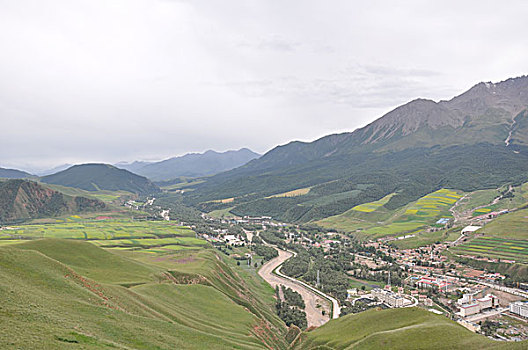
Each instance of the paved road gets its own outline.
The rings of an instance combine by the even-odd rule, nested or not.
[[[274,289],[276,285],[283,285],[292,289],[300,293],[304,300],[306,306],[305,310],[307,315],[308,327],[314,326],[318,327],[326,323],[329,319],[330,307],[328,301],[309,289],[295,282],[283,277],[277,276],[271,272],[285,261],[292,256],[292,253],[283,250],[277,249],[279,256],[271,260],[262,266],[259,271],[259,275],[267,281]],[[324,317],[321,311],[324,308],[326,312]],[[321,305],[321,307],[317,309],[316,305]]]

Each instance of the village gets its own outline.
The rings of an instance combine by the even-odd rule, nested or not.
[[[449,248],[463,241],[481,227],[469,224],[460,231],[460,237],[453,242],[432,244],[414,249],[397,249],[391,243],[399,238],[368,240],[361,243],[361,249],[350,254],[350,270],[348,274],[352,281],[359,280],[359,285],[346,289],[346,298],[338,305],[343,315],[346,310],[362,311],[373,307],[390,308],[413,307],[417,306],[452,319],[473,332],[482,333],[497,339],[518,341],[528,339],[528,285],[522,283],[513,287],[504,285],[505,275],[472,267],[449,258],[445,253]],[[335,231],[311,231],[298,225],[292,225],[274,220],[270,216],[216,218],[202,213],[202,225],[188,224],[200,236],[225,253],[249,266],[259,260],[261,266],[266,260],[255,251],[255,241],[267,244],[266,240],[278,239],[268,243],[279,244],[283,250],[292,245],[299,245],[308,249],[320,249],[328,259],[338,247],[351,246],[350,237]],[[170,211],[153,205],[155,199],[150,199],[137,208],[152,207],[163,220],[170,220]],[[405,278],[395,284],[391,283],[391,270],[395,265]],[[497,262],[497,259],[483,257],[471,258],[485,262]],[[474,221],[489,220],[491,214],[499,216],[502,212],[489,214]],[[356,276],[360,270],[367,275],[368,279],[361,279]],[[135,203],[127,201],[126,206],[134,208]],[[388,271],[388,280],[379,281],[382,275],[386,276]],[[502,260],[502,262],[513,263],[516,261]],[[406,234],[401,240],[412,237]],[[367,281],[378,279],[376,283]],[[440,223],[448,225],[447,221]]]

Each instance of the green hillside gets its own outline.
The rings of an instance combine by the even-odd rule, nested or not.
[[[98,191],[102,190],[117,191],[126,191],[141,194],[152,194],[160,191],[159,188],[146,178],[132,173],[126,170],[117,168],[107,164],[83,164],[73,166],[58,173],[42,177],[41,181],[45,183],[58,185],[77,188],[89,191]]]
[[[389,235],[399,235],[416,232],[433,225],[440,218],[452,218],[449,208],[458,200],[463,196],[459,192],[447,189],[440,189],[440,190],[430,193],[413,202],[397,210],[390,210],[385,206],[395,194],[388,195],[378,201],[366,203],[356,206],[342,214],[326,218],[316,222],[319,226],[350,232],[354,232],[366,237],[379,237]]]
[[[0,247],[0,319],[3,329],[0,335],[0,348],[68,349],[73,347],[87,349],[110,348],[159,349],[217,349],[236,348],[240,349],[287,348],[282,336],[286,331],[268,303],[262,302],[243,279],[210,250],[176,252],[159,256],[143,253],[133,255],[139,260],[102,250],[87,242],[56,240],[42,240]],[[259,292],[271,298],[273,291],[261,288]]]
[[[371,310],[356,314],[348,315],[329,322],[320,328],[302,334],[295,344],[294,349],[416,349],[524,349],[528,344],[524,342],[520,343],[509,343],[493,341],[481,335],[475,334],[443,316],[418,308],[405,308],[401,309]]]
[[[478,84],[468,91],[448,101],[415,100],[397,108],[368,125],[353,132],[326,136],[313,142],[293,142],[275,148],[256,160],[236,169],[207,178],[203,182],[190,187],[185,194],[186,203],[208,212],[228,208],[235,215],[267,215],[283,221],[309,222],[341,214],[361,204],[378,201],[390,194],[395,193],[384,206],[392,211],[441,188],[450,188],[466,192],[496,188],[508,184],[518,185],[528,179],[528,78],[524,76],[495,84]],[[302,188],[311,188],[307,194],[294,197],[277,197],[276,195]],[[221,203],[216,200],[234,198],[231,203]]]

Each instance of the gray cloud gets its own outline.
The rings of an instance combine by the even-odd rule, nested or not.
[[[507,6],[492,2],[478,1],[430,3],[419,1],[394,2],[388,1],[357,2],[345,1],[212,1],[120,0],[52,1],[0,0],[0,165],[26,168],[47,167],[66,162],[160,159],[192,151],[219,150],[248,147],[261,152],[294,139],[308,141],[329,133],[354,130],[413,98],[448,99],[480,81],[496,81],[527,73],[528,43],[526,38],[528,7],[525,1],[509,1]]]

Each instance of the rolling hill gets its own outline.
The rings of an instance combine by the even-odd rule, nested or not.
[[[26,172],[14,169],[12,169],[0,168],[0,178],[15,179],[19,179],[31,177],[32,175]]]
[[[356,314],[348,315],[332,321],[315,330],[301,334],[293,349],[381,349],[485,349],[522,349],[527,346],[526,342],[515,343],[509,342],[498,342],[472,332],[443,316],[418,308],[403,308],[401,309],[371,310]]]
[[[217,152],[210,150],[203,153],[192,153],[179,157],[175,157],[162,161],[153,163],[141,162],[134,162],[129,164],[123,163],[116,164],[117,167],[125,169],[146,177],[154,181],[162,181],[171,180],[180,177],[197,177],[208,176],[233,169],[243,165],[250,161],[259,157],[260,155],[246,148],[222,152]]]
[[[232,213],[240,215],[268,215],[287,221],[310,221],[340,214],[359,204],[376,201],[394,192],[384,207],[393,210],[441,188],[469,191],[488,188],[495,188],[507,183],[520,184],[528,179],[528,77],[524,76],[497,83],[480,83],[461,95],[450,100],[437,102],[421,99],[415,100],[397,108],[370,124],[353,132],[331,135],[309,143],[295,141],[276,148],[243,166],[208,178],[186,194],[186,202],[206,211],[229,208]],[[272,195],[309,187],[310,192],[296,197],[277,198]],[[235,198],[227,204],[217,201],[226,198]]]
[[[41,181],[45,183],[77,188],[89,191],[109,190],[112,191],[126,191],[139,194],[150,194],[160,192],[159,188],[146,178],[135,174],[123,169],[119,169],[111,165],[105,164],[83,164],[81,165],[76,165],[57,173],[42,177]]]
[[[0,302],[2,306],[0,318],[4,330],[0,335],[0,348],[49,349],[68,349],[72,348],[93,349],[109,348],[132,349],[287,349],[285,338],[286,328],[272,310],[272,303],[264,303],[256,291],[211,250],[183,251],[164,256],[134,255],[141,257],[137,260],[101,249],[85,241],[47,239],[0,247]],[[268,287],[265,291],[266,298],[272,299],[273,291]]]
[[[80,196],[69,196],[57,191],[42,186],[38,183],[24,180],[16,180],[14,179],[0,182],[0,222],[10,222],[22,219],[36,218],[78,213],[102,210],[107,206],[101,201]]]

